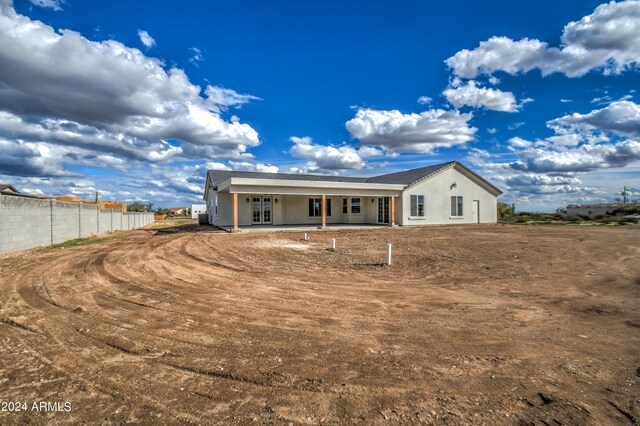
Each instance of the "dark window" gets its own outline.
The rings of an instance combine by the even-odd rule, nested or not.
[[[361,207],[360,202],[361,204],[361,199],[359,198],[351,198],[351,213],[354,214],[359,214],[361,211]]]
[[[309,198],[309,217],[322,217],[322,198]],[[327,216],[331,216],[331,199],[326,199]]]
[[[315,198],[310,198],[309,201],[309,217],[320,217],[321,215],[321,199]]]
[[[463,216],[463,197],[461,196],[452,196],[451,199],[451,216]]]
[[[348,214],[348,200],[347,198],[343,198],[342,203],[342,213],[344,214]]]
[[[411,213],[409,214],[413,217],[425,217],[425,208],[424,195],[411,195],[411,203],[410,207]]]

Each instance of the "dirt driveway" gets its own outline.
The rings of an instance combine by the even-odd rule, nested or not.
[[[301,233],[243,233],[132,231],[109,241],[73,248],[36,250],[0,257],[0,401],[26,402],[27,410],[19,412],[0,411],[0,423],[74,423],[297,424],[637,424],[640,420],[640,229],[620,228],[507,226],[498,225],[313,232],[309,242],[301,241]],[[387,241],[394,245],[394,265],[382,265]],[[327,250],[331,238],[337,238],[337,251]]]

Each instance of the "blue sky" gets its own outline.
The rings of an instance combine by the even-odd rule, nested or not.
[[[640,198],[640,107],[636,90],[640,81],[640,2],[569,1],[333,2],[142,2],[112,1],[0,0],[0,55],[5,65],[0,75],[0,127],[0,179],[34,194],[93,196],[97,189],[105,199],[150,201],[165,208],[200,201],[206,168],[358,175],[373,175],[454,160],[465,163],[504,190],[503,202],[515,202],[519,209],[550,211],[570,203],[609,201],[627,185]]]

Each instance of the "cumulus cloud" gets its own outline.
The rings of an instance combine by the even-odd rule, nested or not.
[[[293,136],[289,140],[294,143],[289,152],[294,156],[308,161],[304,169],[305,172],[319,171],[324,172],[328,171],[331,172],[342,170],[348,170],[361,169],[367,165],[365,159],[384,155],[380,149],[369,146],[365,146],[358,148],[345,144],[340,146],[322,145],[313,143],[312,137],[297,137]]]
[[[497,156],[490,156],[482,150],[470,150],[467,160],[507,192],[504,199],[520,203],[544,207],[553,206],[559,207],[567,204],[566,194],[570,194],[570,202],[590,202],[610,199],[612,194],[597,188],[584,185],[582,181],[597,173],[601,184],[616,187],[615,181],[606,179],[608,170],[640,164],[640,142],[638,138],[640,127],[640,115],[637,104],[627,101],[618,101],[586,114],[576,113],[548,121],[547,125],[555,134],[543,139],[530,140],[520,137],[514,137],[508,140],[508,159],[496,161]]]
[[[481,87],[475,81],[471,80],[465,84],[457,85],[456,87],[450,86],[443,93],[446,98],[454,107],[459,108],[465,106],[469,106],[475,108],[483,108],[496,111],[509,112],[517,112],[522,106],[522,104],[517,104],[515,97],[511,92],[505,92],[497,89]]]
[[[640,106],[630,101],[618,101],[610,104],[605,108],[594,110],[587,114],[574,113],[547,122],[547,126],[554,131],[554,135],[541,140],[531,141],[518,137],[510,138],[509,148],[518,155],[518,159],[510,165],[514,170],[543,173],[576,173],[625,166],[640,159],[640,143],[636,138],[640,137]]]
[[[93,42],[71,30],[56,31],[52,27],[18,14],[6,1],[0,10],[0,125],[0,138],[20,146],[10,161],[4,158],[0,171],[38,176],[65,173],[66,164],[90,164],[107,167],[122,167],[133,166],[130,162],[154,162],[214,158],[251,159],[248,148],[259,145],[258,133],[251,127],[236,120],[229,122],[220,117],[220,110],[241,105],[256,97],[209,85],[204,91],[190,82],[183,70],[176,68],[165,69],[159,60],[145,56],[140,50],[128,47],[116,41]],[[42,156],[44,151],[61,155],[54,168],[46,166]],[[25,164],[25,171],[18,173],[20,163]]]
[[[156,44],[155,39],[150,36],[148,32],[144,30],[138,29],[138,36],[143,45],[148,49],[154,47]]]
[[[431,103],[433,99],[431,97],[425,96],[421,96],[417,99],[417,103],[422,105],[426,105]]]
[[[428,153],[437,148],[464,144],[472,140],[477,129],[468,125],[473,114],[439,109],[431,109],[418,114],[404,114],[397,110],[387,110],[359,109],[354,118],[346,122],[346,127],[352,137],[359,140],[364,145],[377,146],[390,153],[406,152],[411,153]]]
[[[482,42],[473,50],[464,49],[445,61],[457,76],[465,78],[475,78],[480,75],[490,75],[501,70],[510,74],[525,73],[538,68],[544,76],[558,71],[570,77],[579,77],[594,69],[603,69],[604,74],[617,74],[626,69],[637,67],[640,62],[640,1],[630,0],[622,2],[611,2],[598,6],[593,13],[565,26],[561,39],[561,47],[551,47],[545,42],[539,40],[526,38],[516,41],[506,37],[494,37]]]
[[[557,172],[564,173],[584,172],[615,167],[623,167],[634,161],[640,160],[640,142],[633,140],[626,140],[617,143],[601,144],[584,144],[576,148],[561,151],[551,150],[546,147],[532,147],[519,152],[519,159],[510,165],[515,170],[543,173]]]
[[[587,131],[608,131],[630,137],[640,137],[640,105],[628,100],[616,101],[601,109],[594,110],[587,114],[574,113],[549,121],[547,125],[559,133]]]

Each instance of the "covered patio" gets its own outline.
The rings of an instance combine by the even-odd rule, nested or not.
[[[264,179],[260,180],[232,177],[218,186],[218,207],[219,221],[223,226],[228,223],[228,228],[234,231],[256,227],[280,227],[284,226],[307,227],[314,229],[338,226],[375,225],[382,226],[393,226],[396,221],[396,197],[401,196],[404,185],[374,184],[367,184],[356,182],[337,182],[289,181],[285,184],[280,180]]]

